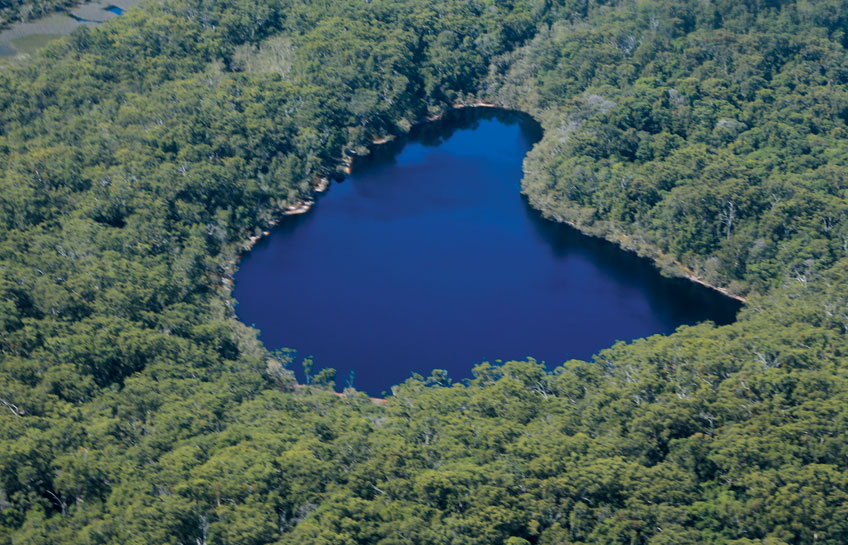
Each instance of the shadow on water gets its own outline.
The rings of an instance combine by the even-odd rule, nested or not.
[[[569,225],[546,219],[522,197],[526,217],[537,235],[557,258],[576,255],[598,264],[606,273],[621,283],[636,283],[644,286],[648,301],[654,311],[665,315],[667,320],[683,324],[691,324],[702,320],[706,313],[715,324],[724,325],[734,322],[741,307],[741,303],[714,290],[684,278],[670,278],[662,276],[651,260],[624,250],[612,242],[584,234]],[[479,108],[465,108],[449,111],[439,120],[416,125],[407,135],[376,147],[367,156],[358,158],[353,174],[369,171],[373,172],[394,167],[401,152],[412,141],[427,147],[437,148],[449,140],[459,131],[476,131],[483,121],[495,120],[505,125],[518,125],[524,139],[533,144],[541,140],[543,133],[541,125],[526,113],[483,107]],[[673,296],[679,303],[671,306],[666,303]]]
[[[601,239],[589,237],[568,226],[543,219],[519,193],[524,154],[541,138],[541,126],[524,114],[488,108],[454,110],[439,121],[416,126],[409,135],[375,148],[371,154],[357,159],[352,175],[322,195],[311,213],[286,218],[244,258],[234,280],[239,318],[260,328],[263,342],[271,349],[287,347],[315,357],[316,367],[336,367],[340,384],[353,371],[357,388],[376,395],[415,373],[428,374],[432,368],[445,368],[456,381],[468,377],[472,366],[479,361],[522,358],[531,355],[554,366],[570,358],[586,359],[618,340],[628,341],[656,333],[669,333],[681,325],[710,320],[722,325],[734,321],[740,303],[688,280],[663,278],[651,262]]]
[[[438,120],[415,125],[408,134],[372,148],[371,153],[356,160],[353,173],[355,175],[366,170],[386,168],[397,164],[397,158],[411,141],[429,148],[437,148],[452,138],[459,131],[476,131],[484,121],[495,121],[508,126],[517,125],[524,140],[534,145],[543,137],[543,129],[537,121],[526,113],[487,107],[471,107],[449,110]]]
[[[625,250],[610,241],[586,235],[569,225],[546,219],[523,198],[528,221],[533,225],[534,231],[556,257],[560,259],[577,255],[596,264],[618,283],[634,283],[642,286],[648,302],[655,313],[663,315],[667,321],[683,324],[692,324],[703,320],[705,315],[717,325],[726,325],[734,322],[742,303],[715,290],[681,277],[671,278],[662,276],[651,260]],[[675,301],[674,306],[667,303],[672,297]]]

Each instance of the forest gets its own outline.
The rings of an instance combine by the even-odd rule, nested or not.
[[[124,15],[52,43],[27,62],[0,67],[0,539],[0,545],[73,544],[416,544],[627,544],[838,545],[848,540],[848,3],[838,0],[511,0],[149,0]],[[589,361],[482,363],[469,381],[454,382],[434,363],[397,387],[383,404],[351,389],[335,395],[331,369],[317,371],[310,385],[297,384],[292,370],[305,363],[291,351],[269,352],[234,315],[227,279],[246,242],[288,207],[308,201],[321,177],[339,175],[345,150],[364,152],[374,139],[404,133],[423,118],[478,100],[531,113],[546,131],[526,160],[522,192],[541,213],[653,259],[666,274],[688,274],[747,300],[736,324],[719,327],[706,323],[608,348]]]

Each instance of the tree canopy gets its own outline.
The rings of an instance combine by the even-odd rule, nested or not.
[[[0,545],[51,544],[589,544],[840,544],[848,541],[848,200],[847,4],[836,0],[796,1],[354,0],[150,0],[139,9],[51,44],[27,63],[0,69],[0,490]],[[289,367],[300,363],[290,352],[269,353],[233,314],[225,280],[245,242],[285,208],[308,200],[318,179],[339,173],[341,156],[453,106],[480,100],[527,111],[542,121],[546,134],[525,162],[524,193],[542,213],[652,257],[668,272],[685,272],[749,299],[736,324],[720,327],[707,323],[603,350],[591,362],[571,361],[550,369],[533,360],[475,367],[473,380],[458,384],[439,371],[408,379],[383,405],[351,390],[340,396],[330,391],[332,371],[316,371],[311,385],[297,385]]]

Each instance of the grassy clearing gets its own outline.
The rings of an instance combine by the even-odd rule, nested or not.
[[[53,41],[62,37],[62,34],[32,34],[13,40],[11,43],[18,52],[31,54]]]

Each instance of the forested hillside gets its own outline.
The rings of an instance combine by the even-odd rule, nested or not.
[[[533,204],[548,215],[578,224],[581,229],[610,238],[669,264],[675,259],[711,284],[728,287],[732,293],[766,292],[792,278],[804,278],[828,268],[848,251],[848,216],[845,133],[848,116],[848,57],[844,48],[848,13],[840,3],[654,3],[640,2],[637,8],[620,8],[586,21],[558,22],[538,34],[530,45],[497,60],[493,72],[493,97],[536,113],[547,122],[549,135],[528,163],[525,191]]]
[[[141,9],[53,44],[25,65],[0,70],[0,514],[0,544],[401,544],[448,543],[795,544],[848,542],[848,126],[846,2],[595,1],[257,0],[250,2],[151,0]],[[749,298],[737,324],[717,328],[708,323],[605,350],[591,362],[572,361],[548,371],[534,361],[479,366],[469,384],[452,384],[441,372],[408,380],[382,406],[355,392],[339,398],[322,385],[298,386],[289,367],[300,363],[289,353],[270,354],[234,316],[224,279],[245,241],[285,208],[309,199],[316,180],[337,172],[343,155],[451,106],[480,100],[529,111],[545,125],[545,136],[525,162],[524,193],[541,212],[655,258],[670,273],[686,268],[703,280]]]

